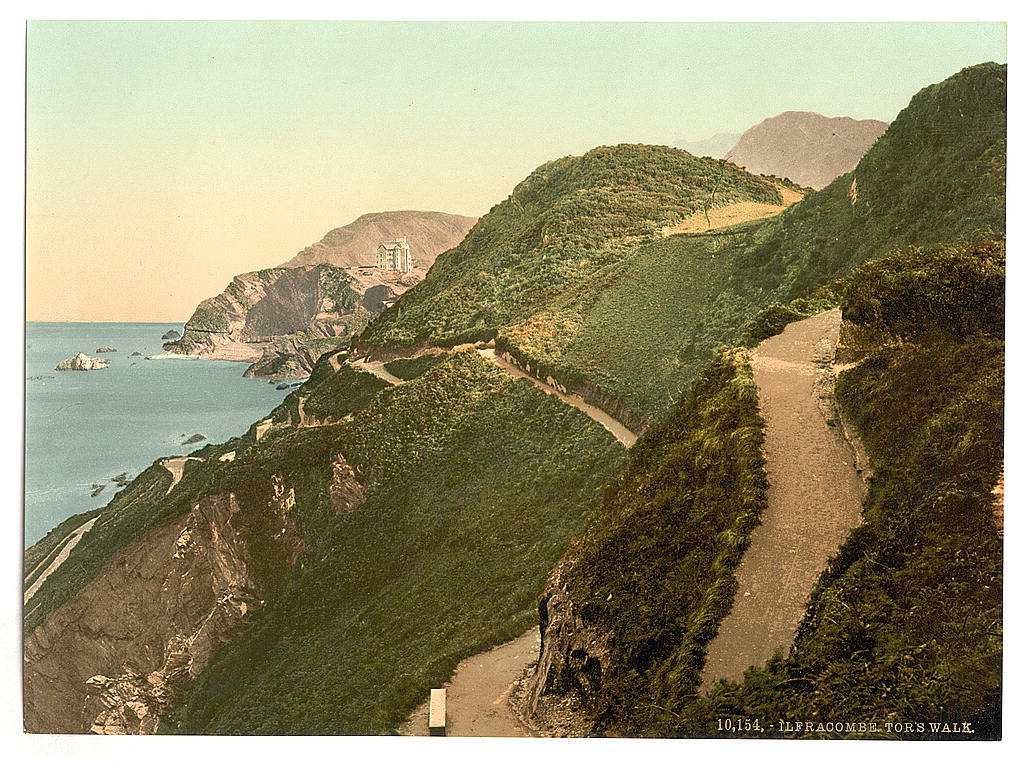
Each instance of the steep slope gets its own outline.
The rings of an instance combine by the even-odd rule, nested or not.
[[[982,63],[920,92],[864,157],[855,170],[768,220],[661,239],[650,230],[678,206],[651,206],[663,215],[656,224],[643,218],[649,234],[637,235],[642,208],[626,205],[629,193],[592,190],[611,175],[628,187],[667,187],[673,177],[679,194],[689,188],[691,208],[712,199],[705,173],[726,165],[693,159],[666,148],[621,146],[544,166],[484,218],[463,244],[439,259],[431,274],[354,341],[359,351],[388,356],[400,354],[404,347],[496,336],[497,344],[538,377],[551,377],[640,432],[679,398],[718,345],[737,341],[748,323],[766,307],[805,295],[864,261],[905,245],[960,241],[1005,231],[1005,66]],[[558,208],[594,209],[571,228],[574,237],[547,222]],[[588,253],[579,242],[589,229],[623,236],[603,251]],[[726,168],[728,177],[749,190],[764,187],[759,179]],[[540,215],[529,204],[541,193],[555,205]],[[742,196],[739,189],[733,194],[715,193],[715,204],[730,205]],[[584,205],[592,195],[623,202],[621,206]],[[771,183],[780,194],[794,191]]]
[[[582,414],[494,367],[471,351],[457,351],[414,380],[393,389],[371,375],[322,359],[308,382],[270,417],[270,427],[254,426],[244,437],[198,450],[171,491],[172,474],[158,463],[143,473],[99,513],[95,526],[37,592],[26,620],[26,726],[32,731],[148,732],[161,721],[162,729],[206,733],[380,733],[395,729],[431,686],[441,683],[464,657],[528,630],[543,577],[597,503],[599,486],[622,464],[623,449],[608,432]],[[300,403],[306,423],[296,426]]]
[[[886,129],[887,123],[876,120],[857,120],[847,117],[827,117],[812,112],[789,111],[767,119],[743,133],[723,157],[755,174],[769,174],[788,178],[801,185],[820,190],[837,177],[852,170],[864,154]]]
[[[329,264],[271,269],[237,275],[224,292],[201,303],[187,323],[180,339],[164,344],[168,351],[214,358],[255,363],[246,371],[246,375],[265,375],[279,378],[306,377],[318,358],[326,352],[344,346],[395,298],[422,278],[422,270],[403,272],[369,269],[342,269]]]
[[[280,266],[287,267],[328,264],[338,267],[349,267],[374,263],[374,253],[380,242],[406,237],[413,249],[413,264],[416,269],[428,270],[438,255],[458,244],[478,220],[477,218],[431,211],[390,211],[364,214],[350,224],[331,230],[318,242],[306,248]]]
[[[726,374],[720,359],[699,376],[691,392],[633,448],[631,472],[610,499],[597,527],[554,571],[540,609],[544,648],[532,696],[534,706],[546,695],[574,693],[584,701],[596,732],[718,736],[715,721],[721,716],[794,718],[829,715],[840,704],[850,716],[889,715],[900,704],[899,716],[982,722],[989,737],[998,733],[998,648],[1000,551],[992,496],[1000,475],[1003,245],[974,242],[1005,231],[1005,66],[982,63],[920,92],[858,166],[853,177],[845,176],[763,225],[731,251],[705,315],[746,313],[753,303],[768,307],[745,330],[732,335],[752,345],[782,330],[786,323],[840,304],[849,323],[843,342],[867,362],[840,377],[838,394],[846,414],[863,433],[877,476],[869,493],[863,528],[853,531],[836,562],[821,579],[812,599],[829,600],[827,612],[812,603],[813,625],[804,619],[790,657],[745,682],[697,700],[706,647],[732,600],[736,582],[733,574],[763,506],[763,465],[734,449],[750,439],[757,411],[737,391],[744,364]],[[925,679],[900,671],[901,657],[932,674],[959,674],[947,700],[939,677]],[[714,490],[739,478],[716,470],[720,461],[735,463],[750,488],[719,496]],[[646,304],[653,324],[666,312],[637,294],[620,306]],[[860,264],[907,244],[932,246]],[[906,616],[893,612],[926,598],[932,601]],[[933,625],[937,620],[963,622],[963,631]],[[621,284],[601,297],[630,292]],[[950,554],[943,545],[944,531],[950,531]],[[942,241],[967,244],[935,249]],[[978,660],[963,656],[978,647]],[[541,369],[558,374],[557,363]],[[899,576],[898,595],[889,585]]]
[[[989,505],[998,477],[1002,344],[994,325],[1000,313],[1003,259],[998,244],[902,254],[893,261],[861,263],[904,245],[970,239],[1004,229],[1006,67],[976,66],[917,96],[856,170],[769,220],[663,238],[663,229],[737,202],[781,205],[786,185],[667,148],[620,146],[546,164],[485,218],[356,343],[381,362],[423,347],[487,338],[531,374],[632,415],[644,433],[626,458],[619,442],[585,415],[485,361],[470,347],[385,365],[407,382],[395,387],[330,355],[320,358],[306,383],[243,436],[193,452],[176,484],[165,463],[155,463],[101,510],[68,521],[26,553],[31,576],[90,519],[97,521],[35,593],[26,612],[26,682],[35,693],[27,722],[39,730],[74,721],[78,730],[147,731],[159,715],[162,732],[390,732],[462,659],[530,629],[539,592],[544,647],[532,696],[542,703],[562,690],[581,694],[596,732],[710,734],[717,716],[799,716],[843,706],[856,715],[884,715],[889,694],[914,719],[936,706],[963,721],[997,722],[1000,545]],[[791,657],[741,685],[696,697],[706,648],[732,601],[735,568],[766,504],[761,422],[746,350],[790,321],[841,303],[868,359],[838,387],[848,416],[860,426],[879,474],[864,521],[820,583]],[[190,557],[189,589],[169,586],[184,533],[225,538]],[[75,644],[76,620],[98,628],[100,647]],[[283,324],[270,308],[256,324]],[[205,616],[217,625],[200,633],[193,625]],[[220,584],[225,566],[240,584]]]
[[[462,244],[438,259],[428,278],[360,337],[360,348],[451,344],[493,335],[497,329],[530,316],[550,300],[580,286],[645,243],[659,239],[662,230],[706,211],[738,202],[783,204],[779,185],[763,178],[756,178],[719,161],[698,158],[664,146],[621,145],[594,149],[583,156],[563,158],[543,165],[516,187],[511,196],[485,215]]]
[[[698,696],[708,648],[738,589],[736,571],[768,502],[757,399],[744,353],[734,350],[702,372],[691,395],[634,448],[630,469],[608,498],[598,523],[555,569],[540,605],[542,652],[526,708],[542,715],[547,705],[567,694],[582,702],[594,733],[722,737],[719,721],[730,718],[741,736],[898,737],[893,721],[906,722],[918,739],[966,721],[977,736],[999,736],[1001,547],[995,502],[1002,466],[1002,417],[1004,245],[994,243],[933,250],[912,249],[864,265],[842,284],[845,346],[864,362],[838,376],[837,397],[845,418],[861,433],[873,471],[861,526],[852,531],[813,589],[790,652],[746,673],[743,683],[718,685],[707,698]],[[874,728],[812,729],[806,722],[847,717],[879,717]],[[804,522],[802,531],[832,533],[831,521]]]

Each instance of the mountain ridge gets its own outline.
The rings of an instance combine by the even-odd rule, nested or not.
[[[723,158],[746,168],[753,173],[771,174],[788,178],[799,184],[820,190],[837,177],[853,169],[863,154],[887,130],[887,123],[871,119],[858,120],[850,117],[827,117],[815,112],[790,110],[766,119],[745,131]]]

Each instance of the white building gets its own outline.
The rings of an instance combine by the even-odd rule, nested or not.
[[[377,250],[377,268],[383,269],[405,271],[412,269],[412,263],[410,250],[407,239],[403,237],[393,241],[389,241],[380,243]]]

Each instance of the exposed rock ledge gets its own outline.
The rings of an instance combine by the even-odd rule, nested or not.
[[[153,732],[168,704],[204,669],[218,649],[240,632],[271,591],[267,564],[280,568],[294,563],[302,549],[291,514],[295,495],[277,476],[271,481],[267,502],[247,507],[231,492],[204,497],[186,515],[155,529],[113,555],[95,578],[27,637],[24,648],[24,701],[25,731],[54,733],[143,734]],[[272,519],[259,518],[261,536],[255,536],[246,514],[255,511],[264,514],[269,506]],[[255,539],[264,549],[255,568],[250,543]],[[268,539],[275,550],[271,559],[265,556]]]

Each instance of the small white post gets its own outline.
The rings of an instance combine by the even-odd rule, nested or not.
[[[429,709],[428,730],[430,736],[446,736],[446,689],[431,689],[430,694]]]

